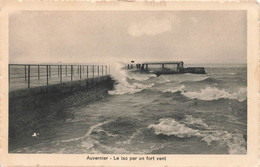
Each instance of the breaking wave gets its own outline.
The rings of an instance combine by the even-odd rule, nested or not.
[[[146,85],[137,83],[130,84],[126,82],[127,83],[122,82],[124,83],[119,83],[119,84],[115,86],[115,90],[111,91],[109,91],[109,94],[114,95],[130,94],[133,94],[141,91],[147,88],[154,86],[154,84],[150,84]]]
[[[127,78],[131,80],[144,81],[148,80],[148,79],[156,77],[156,75],[154,74],[140,74],[138,75],[137,73],[133,73],[132,75],[127,76]]]
[[[185,119],[184,120],[185,125],[186,124],[199,126],[205,128],[209,128],[208,125],[204,122],[205,121],[199,118],[195,118],[190,115],[186,115]]]
[[[202,140],[206,142],[207,142],[208,145],[211,145],[212,141],[213,143],[214,141],[219,143],[219,145],[224,146],[228,146],[230,155],[231,154],[242,154],[246,153],[246,143],[245,139],[244,139],[242,134],[237,133],[233,134],[226,131],[214,131],[216,132],[212,132],[209,134],[204,134]]]
[[[118,83],[115,87],[115,89],[111,91],[109,91],[109,94],[113,95],[132,94],[142,91],[144,89],[154,86],[154,83],[149,84],[135,83],[131,83],[126,80],[129,79],[134,79],[138,81],[143,81],[147,80],[151,77],[155,77],[157,75],[151,74],[143,74],[135,75],[134,73],[130,76],[128,72],[124,70],[122,70],[123,64],[118,63],[116,66],[116,69],[113,75],[117,81]]]
[[[88,131],[84,136],[76,138],[69,139],[67,140],[63,140],[59,142],[68,142],[82,140],[88,138],[95,129],[101,126],[110,122],[112,121],[110,120],[111,121],[106,121],[95,125],[91,126]]]
[[[185,86],[183,85],[179,86],[181,87],[170,88],[166,90],[163,91],[163,93],[169,92],[173,93],[181,91],[181,92],[184,91]]]
[[[191,99],[198,99],[208,101],[213,100],[217,100],[222,98],[227,99],[233,99],[237,100],[241,102],[245,100],[246,100],[247,96],[247,92],[246,88],[240,88],[237,92],[231,93],[230,93],[223,89],[219,89],[214,87],[206,87],[205,89],[201,89],[200,92],[184,92],[184,90],[181,94]]]
[[[159,119],[159,123],[157,124],[152,124],[148,126],[148,128],[153,130],[154,134],[157,135],[175,136],[180,138],[197,137],[201,139],[203,141],[210,145],[213,143],[211,142],[216,142],[218,145],[223,147],[227,146],[230,154],[242,154],[246,153],[246,142],[242,134],[238,133],[231,133],[226,131],[220,130],[215,130],[210,128],[202,119],[198,118],[193,118],[193,117],[189,115],[184,118],[184,119],[179,121],[179,122],[172,118],[163,118]],[[194,125],[195,124],[200,125],[206,128],[208,128],[208,130],[201,130],[198,128],[191,128],[190,125]]]
[[[173,119],[171,118],[163,118],[158,121],[160,121],[159,124],[153,124],[148,127],[149,128],[154,129],[154,133],[157,135],[163,134],[164,135],[170,136],[173,135],[181,138],[195,136],[199,135],[199,134],[198,130],[195,130],[185,126],[184,124],[179,123]]]
[[[180,92],[182,95],[191,99],[197,99],[207,101],[222,99],[230,99],[237,100],[241,102],[247,99],[247,92],[246,88],[241,88],[235,92],[229,92],[224,89],[222,89],[215,87],[219,81],[211,77],[203,75],[183,74],[185,75],[175,75],[174,77],[170,77],[167,75],[161,75],[156,79],[148,80],[152,78],[156,78],[155,74],[140,73],[123,70],[124,64],[117,64],[116,69],[113,75],[117,81],[117,83],[114,90],[110,91],[109,90],[109,94],[113,95],[134,94],[155,86],[160,86],[160,84],[171,84],[166,87],[162,87],[158,90],[164,93],[173,93]],[[185,90],[185,86],[192,87],[193,83],[202,84],[206,84],[204,88],[200,89],[200,91],[192,91],[192,89]]]

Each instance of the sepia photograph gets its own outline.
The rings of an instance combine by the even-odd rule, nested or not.
[[[247,10],[192,10],[178,11],[174,10],[110,11],[101,10],[97,11],[28,11],[18,10],[9,15],[8,19],[9,33],[9,43],[8,84],[9,88],[8,143],[8,152],[19,154],[113,154],[216,154],[247,155],[247,117],[248,113],[247,84]]]

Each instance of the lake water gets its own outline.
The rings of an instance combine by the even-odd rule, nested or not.
[[[246,154],[247,146],[247,71],[246,66],[237,66],[233,67],[225,66],[219,67],[206,67],[207,74],[188,74],[162,75],[158,77],[153,74],[145,74],[119,69],[115,72],[114,76],[118,83],[105,99],[78,107],[68,108],[65,112],[70,112],[74,115],[64,121],[60,121],[53,123],[46,123],[46,127],[35,133],[39,133],[38,137],[32,137],[32,140],[37,140],[37,142],[28,143],[26,147],[17,148],[11,152],[36,153],[67,153],[128,154],[132,153],[137,154]]]

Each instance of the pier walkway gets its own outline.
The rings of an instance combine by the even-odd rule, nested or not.
[[[104,65],[89,65],[75,64],[71,65],[65,64],[60,65],[54,64],[9,64],[9,92],[21,89],[31,88],[35,87],[52,85],[56,84],[60,84],[68,82],[78,81],[90,78],[96,78],[104,76],[110,75],[110,66]]]

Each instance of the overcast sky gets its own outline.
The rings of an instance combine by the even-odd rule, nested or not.
[[[67,11],[59,12],[52,12],[48,11],[42,12],[28,11],[26,12],[16,12],[10,16],[9,25],[9,47],[10,63],[85,63],[98,62],[102,63],[118,61],[123,61],[127,62],[131,60],[142,61],[166,61],[182,60],[186,63],[197,63],[201,64],[218,63],[246,63],[246,11],[103,11],[85,11],[71,12]]]

